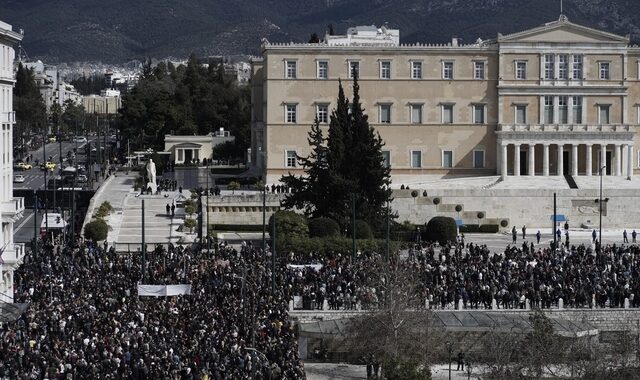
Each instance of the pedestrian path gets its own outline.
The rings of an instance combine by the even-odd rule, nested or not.
[[[92,220],[93,216],[102,203],[106,201],[113,207],[113,211],[105,219],[109,227],[108,235],[106,241],[109,246],[115,246],[118,251],[135,251],[141,247],[142,237],[142,200],[145,200],[145,243],[149,246],[160,244],[187,242],[193,241],[195,234],[179,231],[179,227],[183,225],[185,218],[183,203],[192,195],[188,190],[167,192],[163,192],[159,195],[142,195],[133,188],[137,173],[125,174],[120,172],[117,176],[110,176],[97,192],[91,201],[86,215],[84,225]],[[176,206],[174,216],[167,214],[166,208],[167,204]]]

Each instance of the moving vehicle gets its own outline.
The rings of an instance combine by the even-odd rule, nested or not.
[[[41,169],[44,170],[48,170],[52,171],[55,170],[56,166],[56,164],[50,161],[48,161],[41,164]]]
[[[15,166],[21,170],[28,170],[32,169],[32,165],[28,163],[22,162],[18,162]]]
[[[49,136],[48,138],[48,142],[57,142],[57,137],[55,136]]]
[[[83,136],[76,136],[73,138],[73,142],[80,143],[87,143],[87,138]]]
[[[20,174],[15,174],[13,182],[16,183],[23,183],[25,182],[25,178],[24,175]]]

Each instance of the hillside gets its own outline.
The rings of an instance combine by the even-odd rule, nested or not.
[[[272,41],[305,41],[313,31],[323,35],[327,25],[333,23],[338,33],[343,33],[348,26],[389,22],[390,27],[400,28],[402,42],[428,41],[433,42],[449,41],[452,36],[462,37],[464,41],[495,37],[497,32],[508,33],[529,28],[559,18],[559,0],[281,0],[71,0],[5,0],[0,3],[0,19],[26,31],[23,46],[31,58],[38,58],[50,62],[95,61],[118,63],[144,57],[186,57],[192,52],[202,55],[235,54],[259,54],[260,38],[265,37]],[[640,2],[627,0],[564,0],[565,12],[571,21],[621,34],[631,34],[633,40],[640,40]]]

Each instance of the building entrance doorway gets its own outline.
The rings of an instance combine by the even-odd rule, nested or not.
[[[570,169],[572,164],[570,152],[566,151],[563,151],[563,175],[568,175],[571,173]]]
[[[528,175],[528,152],[526,151],[521,151],[520,154],[520,174],[523,175]]]

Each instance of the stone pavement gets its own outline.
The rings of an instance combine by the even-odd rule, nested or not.
[[[141,200],[145,199],[145,240],[147,244],[166,244],[170,241],[174,243],[181,241],[193,241],[195,234],[179,232],[178,228],[184,223],[185,215],[182,202],[190,197],[190,192],[184,189],[182,194],[176,192],[164,192],[160,195],[141,195],[133,189],[136,173],[127,174],[119,172],[117,176],[112,176],[106,180],[91,201],[88,210],[85,220],[85,224],[89,222],[98,208],[104,201],[108,201],[112,206],[114,210],[105,220],[110,227],[106,241],[111,246],[115,245],[118,251],[136,250],[141,246],[142,232],[142,204]],[[176,203],[175,218],[168,217],[166,211],[166,205]]]
[[[356,365],[340,363],[305,363],[305,372],[308,380],[366,379],[366,366],[362,365]],[[477,368],[472,367],[471,375],[466,371],[456,371],[457,364],[454,360],[452,363],[451,380],[455,380],[478,379],[480,374]],[[432,380],[449,380],[448,364],[437,364],[432,366]]]

